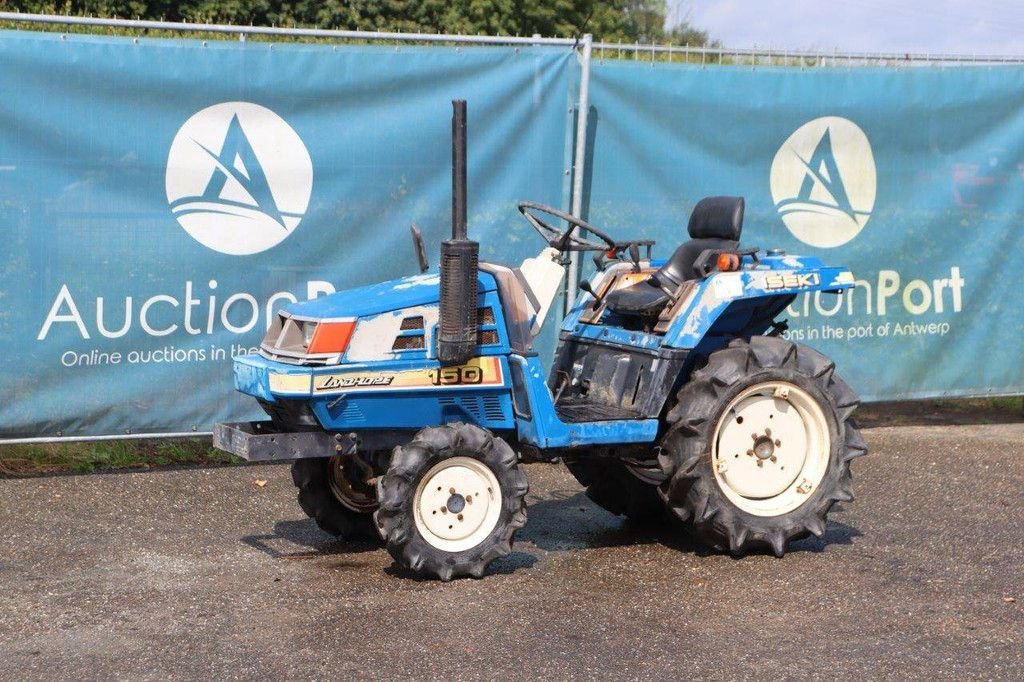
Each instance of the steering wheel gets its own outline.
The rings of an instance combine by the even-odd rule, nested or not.
[[[549,245],[561,252],[572,251],[576,252],[593,251],[605,252],[617,248],[617,243],[609,236],[581,219],[549,206],[531,202],[520,202],[517,207],[526,219]],[[566,230],[560,230],[553,227],[535,214],[539,213],[553,216],[566,222],[570,227]],[[573,234],[576,228],[585,230],[605,243],[595,241]]]

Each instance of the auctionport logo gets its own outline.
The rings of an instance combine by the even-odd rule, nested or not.
[[[808,245],[824,248],[837,247],[850,241],[865,227],[873,211],[876,195],[876,168],[869,140],[862,130],[850,120],[838,117],[822,117],[808,122],[795,131],[782,145],[775,156],[770,173],[770,189],[778,212],[786,226],[795,237]]]
[[[297,228],[307,209],[312,189],[313,173],[311,158],[300,137],[280,116],[263,106],[246,102],[227,102],[201,109],[184,123],[173,140],[168,156],[165,183],[168,202],[178,222],[193,238],[208,248],[230,255],[248,255],[258,253],[277,245]]]

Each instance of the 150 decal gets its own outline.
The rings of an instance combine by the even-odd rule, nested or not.
[[[434,386],[447,385],[470,384],[479,384],[483,383],[484,377],[484,373],[481,367],[472,365],[463,365],[465,366],[444,367],[429,371],[431,382]]]

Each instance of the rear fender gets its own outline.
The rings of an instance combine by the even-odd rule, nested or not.
[[[687,349],[705,348],[717,338],[747,337],[767,331],[773,321],[799,293],[821,291],[838,294],[853,287],[854,279],[851,271],[842,267],[801,267],[806,259],[788,257],[756,269],[714,274],[703,280],[671,323],[665,335],[665,346]],[[788,263],[788,268],[772,267]]]

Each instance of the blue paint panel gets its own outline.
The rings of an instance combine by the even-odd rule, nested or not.
[[[314,413],[326,430],[336,431],[400,428],[418,428],[456,422],[473,423],[492,430],[512,430],[515,426],[509,389],[500,387],[483,390],[444,390],[366,394],[350,394],[340,401],[335,397],[319,397],[311,401]]]
[[[502,356],[500,360],[503,383],[499,385],[463,385],[447,388],[397,390],[384,386],[379,389],[339,390],[312,395],[312,382],[316,376],[335,374],[341,371],[350,372],[369,371],[383,373],[415,369],[435,369],[441,366],[436,360],[411,359],[369,363],[357,363],[324,367],[302,367],[269,360],[258,355],[248,355],[235,360],[235,389],[245,394],[273,402],[277,400],[308,400],[322,426],[331,431],[389,428],[416,428],[458,421],[475,423],[486,428],[508,430],[515,427],[513,416],[508,361]],[[304,390],[275,393],[270,387],[270,374],[309,377]]]
[[[249,362],[244,358],[240,358],[233,365],[234,386],[237,391],[254,397],[273,402],[275,399],[270,390],[268,372],[266,367],[260,363]]]
[[[307,381],[298,383],[305,386],[303,390],[290,391],[280,397],[293,397],[297,395],[308,395],[311,388],[311,374],[307,368],[281,363],[275,363],[257,355],[249,355],[236,358],[233,366],[234,386],[237,391],[272,402],[276,399],[273,391],[270,386],[270,374],[273,373],[290,377],[310,377]]]
[[[359,317],[389,311],[439,302],[439,278],[437,274],[427,273],[345,290],[310,301],[290,304],[285,309],[293,315],[318,319],[352,317]],[[490,274],[480,273],[478,280],[478,289],[481,293],[495,290],[494,278]]]
[[[551,395],[546,383],[544,367],[536,357],[526,358],[514,355],[509,358],[522,371],[525,381],[525,388],[530,400],[530,418],[517,416],[517,428],[520,441],[542,448],[563,448],[599,445],[653,442],[657,435],[658,421],[653,419],[641,420],[617,420],[583,423],[567,423],[560,420],[555,411]]]
[[[665,334],[665,346],[689,349],[696,348],[722,314],[737,301],[753,301],[767,297],[786,296],[813,291],[827,291],[842,292],[853,287],[853,279],[849,272],[842,268],[788,269],[768,267],[770,273],[784,273],[794,279],[816,277],[817,284],[800,286],[781,286],[769,289],[765,285],[765,272],[761,270],[745,271],[738,274],[723,274],[713,275],[702,282],[693,297],[690,305],[680,312]],[[736,295],[723,296],[720,292],[728,288],[716,289],[716,280],[738,277],[742,283],[742,290]],[[839,276],[843,273],[847,275],[841,282]],[[799,262],[794,261],[791,265],[802,266]],[[787,280],[780,277],[783,283]]]

